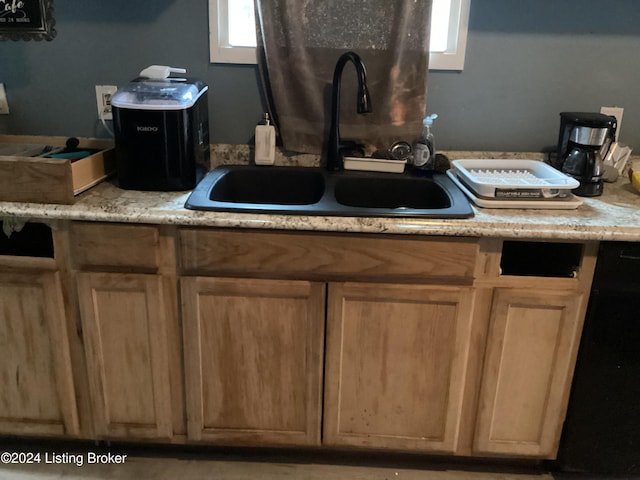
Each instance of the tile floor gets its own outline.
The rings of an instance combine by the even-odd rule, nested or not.
[[[179,480],[211,479],[216,480],[439,480],[591,480],[608,478],[550,474],[538,465],[514,465],[441,464],[416,456],[376,456],[363,458],[352,454],[327,455],[325,451],[319,454],[278,452],[230,451],[190,451],[178,448],[146,448],[114,446],[110,447],[62,444],[4,443],[0,440],[0,452],[23,452],[40,453],[40,463],[26,465],[0,463],[0,480]],[[114,463],[89,463],[108,460]],[[112,455],[94,458],[94,454],[105,455]]]
[[[257,461],[237,461],[135,457],[126,459],[122,465],[84,465],[80,467],[74,464],[58,465],[20,465],[0,466],[0,480],[79,480],[102,479],[127,480],[194,480],[198,479],[239,480],[259,479],[266,480],[436,480],[553,480],[550,474],[486,473],[456,470],[427,470],[385,467],[368,467],[349,465],[308,464],[292,463],[268,463]]]

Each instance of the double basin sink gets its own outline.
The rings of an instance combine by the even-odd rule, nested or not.
[[[465,196],[446,175],[436,174],[429,178],[402,174],[344,171],[333,173],[320,168],[302,167],[267,167],[244,165],[220,166],[211,171],[196,187],[186,202],[185,207],[194,210],[336,216],[386,216],[444,218],[464,218],[473,216],[473,212]]]

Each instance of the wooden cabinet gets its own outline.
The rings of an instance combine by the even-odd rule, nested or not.
[[[53,259],[36,259],[33,263],[27,259],[15,263],[9,271],[0,271],[0,434],[58,436],[77,435],[79,431],[78,417],[69,350],[63,298],[59,273],[38,268],[37,263],[53,263]],[[21,262],[26,268],[20,268]]]
[[[459,455],[554,458],[562,425],[586,302],[595,261],[595,244],[571,244],[560,247],[537,241],[509,246],[509,254],[503,258],[501,239],[485,240],[314,234],[186,229],[179,231],[189,440],[249,445],[318,443],[318,413],[322,407],[322,445],[430,452]],[[325,377],[316,364],[322,356],[322,345],[310,341],[310,331],[320,336],[326,314]],[[554,259],[531,260],[531,248],[541,255],[556,251]],[[322,406],[317,396],[322,380],[325,388]],[[324,284],[328,290],[325,313],[323,299]],[[294,338],[303,338],[296,348],[291,347]]]
[[[319,444],[322,404],[325,292],[328,285],[328,329],[322,443],[326,445],[347,445],[445,452],[454,452],[460,423],[473,295],[471,285],[478,247],[476,239],[452,239],[378,235],[346,235],[315,233],[230,231],[211,229],[181,229],[179,233],[182,276],[182,305],[185,347],[189,439],[200,441],[241,444]],[[374,282],[383,279],[395,283],[344,283],[348,281]],[[428,286],[432,283],[458,286]]]
[[[167,340],[167,306],[162,293],[161,278],[155,275],[110,273],[79,273],[77,277],[80,308],[83,324],[86,357],[89,374],[89,387],[96,435],[105,438],[170,438],[172,433],[172,415]]]
[[[538,289],[518,289],[498,288],[494,295],[478,410],[475,451],[480,454],[500,454],[541,458],[555,458],[571,382],[574,359],[581,332],[583,295],[579,292]]]
[[[189,440],[245,445],[256,444],[288,444],[319,445],[320,437],[325,284],[305,281],[186,277],[181,280]]]
[[[329,286],[324,435],[324,442],[329,445],[343,445],[452,453],[456,450],[460,424],[470,338],[473,294],[470,288],[420,285],[394,285],[351,283],[336,283]]]
[[[492,299],[488,304],[488,316],[485,353],[479,390],[476,424],[472,450],[474,455],[542,458],[555,459],[565,416],[585,312],[597,255],[597,242],[504,241],[487,239],[483,241],[484,267],[480,269],[476,285],[493,289]]]
[[[183,431],[184,417],[182,410],[182,366],[180,352],[180,335],[177,314],[177,287],[174,254],[171,234],[163,235],[158,227],[143,225],[126,225],[91,223],[73,223],[70,228],[71,246],[80,314],[83,332],[89,394],[95,437],[102,438],[172,440],[175,433]]]
[[[597,249],[596,242],[556,242],[417,236],[286,232],[77,222],[63,222],[59,242],[66,257],[19,260],[0,257],[0,433],[83,436],[91,438],[250,446],[293,445],[385,449],[483,457],[554,458],[562,428]]]

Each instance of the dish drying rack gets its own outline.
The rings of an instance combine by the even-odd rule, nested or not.
[[[470,160],[454,160],[452,164],[461,181],[474,191],[479,196],[490,198],[519,198],[540,199],[562,197],[567,197],[571,195],[571,190],[579,186],[579,182],[575,179],[542,162],[533,160]]]
[[[462,159],[452,161],[453,169],[447,174],[458,183],[473,202],[480,206],[498,208],[575,208],[583,202],[572,194],[571,190],[579,186],[579,181],[542,162],[534,160],[484,159]]]
[[[495,185],[519,185],[524,187],[537,186],[548,186],[552,183],[550,179],[536,177],[531,171],[524,169],[485,169],[479,168],[477,169],[471,169],[470,172],[479,181],[483,183],[491,183]]]

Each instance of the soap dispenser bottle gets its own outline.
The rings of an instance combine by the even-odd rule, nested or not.
[[[274,126],[270,124],[269,114],[265,112],[263,119],[263,124],[255,126],[255,163],[258,165],[273,165],[275,162],[275,139],[276,135]]]
[[[436,114],[432,114],[424,118],[423,123],[423,127],[421,136],[414,145],[414,150],[413,165],[418,168],[425,170],[435,170],[435,158],[434,137],[431,128],[433,121],[439,116]]]

